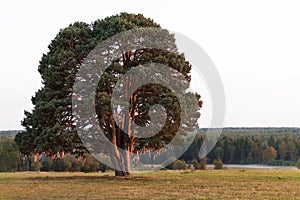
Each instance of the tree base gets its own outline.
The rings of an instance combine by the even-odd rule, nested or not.
[[[129,172],[127,172],[115,170],[115,176],[129,176],[132,174]]]

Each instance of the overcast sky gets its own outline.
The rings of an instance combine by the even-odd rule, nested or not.
[[[300,127],[300,11],[300,1],[282,0],[256,0],[248,1],[236,0],[232,1],[216,0],[203,1],[199,0],[184,1],[166,0],[154,0],[148,1],[134,0],[126,1],[122,0],[96,1],[64,1],[52,0],[45,3],[41,1],[20,1],[10,0],[0,2],[0,24],[1,28],[0,47],[0,63],[1,67],[0,80],[0,130],[21,129],[20,121],[23,117],[23,111],[32,109],[30,98],[41,86],[41,79],[37,70],[39,61],[43,53],[47,53],[50,41],[55,37],[59,30],[76,21],[90,22],[123,12],[140,13],[147,17],[152,18],[164,28],[178,32],[187,36],[198,43],[208,54],[215,64],[220,74],[225,88],[226,100],[226,119],[225,126],[285,126]],[[201,121],[201,126],[208,126],[210,113],[209,102],[209,96],[203,91],[204,105]]]

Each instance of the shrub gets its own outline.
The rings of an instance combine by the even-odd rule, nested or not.
[[[77,172],[81,171],[82,163],[82,161],[80,160],[76,161],[76,159],[77,159],[75,155],[70,155],[72,154],[67,153],[64,158],[65,162],[66,162],[70,165],[69,170],[69,171],[73,172]]]
[[[47,157],[46,157],[44,161],[42,162],[42,166],[41,171],[51,171],[52,164],[53,162],[51,158]]]
[[[105,172],[107,170],[113,170],[111,168],[100,162],[99,163],[99,167],[98,171]]]
[[[300,168],[300,158],[299,158],[296,164],[296,166],[299,170]]]
[[[162,165],[165,166],[165,169],[170,170],[174,169],[173,168],[174,162],[170,161],[174,158],[167,158],[169,159],[165,159],[167,160],[163,162]],[[166,163],[171,163],[167,165],[166,164]]]
[[[33,162],[32,166],[33,170],[39,172],[41,170],[42,166],[42,165],[41,161],[37,160],[36,162]]]
[[[87,154],[85,160],[83,161],[83,165],[81,169],[81,171],[86,172],[94,172],[98,171],[98,170],[100,167],[100,162],[94,158],[94,157],[89,154]]]
[[[191,162],[191,163],[194,167],[196,169],[200,169],[200,165],[198,161],[199,160],[193,159]]]
[[[82,165],[82,161],[78,161],[77,164],[75,160],[74,162],[71,163],[71,166],[70,171],[73,172],[80,172],[83,164]]]
[[[183,160],[176,160],[173,164],[173,169],[175,170],[179,170],[186,169],[186,162]]]
[[[217,159],[213,161],[214,166],[214,170],[215,169],[219,170],[217,169],[223,169],[223,163],[221,159]]]
[[[200,164],[199,169],[202,170],[206,170],[207,168],[206,163],[207,159],[208,158],[204,157],[200,159]]]
[[[52,169],[57,172],[62,172],[69,171],[71,166],[71,164],[68,160],[59,158],[53,160]]]

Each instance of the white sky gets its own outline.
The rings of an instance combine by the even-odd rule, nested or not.
[[[226,1],[222,0],[187,0],[183,1],[167,0],[134,0],[126,1],[122,0],[98,1],[63,1],[53,0],[45,3],[41,1],[20,1],[10,0],[0,3],[0,24],[1,28],[0,47],[0,63],[1,67],[0,80],[0,130],[21,129],[20,121],[23,117],[23,109],[30,110],[32,107],[30,99],[41,86],[41,80],[37,69],[42,53],[47,53],[47,47],[60,29],[76,21],[90,22],[123,12],[141,13],[145,16],[152,18],[163,27],[186,35],[198,43],[209,55],[214,62],[222,78],[225,89],[227,110],[225,126],[287,126],[300,127],[300,11],[300,1],[282,0],[253,0],[249,1],[237,0]],[[202,126],[207,126],[209,122],[209,97],[204,95],[205,106],[202,112]]]

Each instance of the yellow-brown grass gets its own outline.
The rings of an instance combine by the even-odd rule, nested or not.
[[[177,171],[173,172],[165,171],[135,174],[131,177],[114,177],[112,173],[107,177],[100,173],[35,173],[31,172],[19,173],[0,173],[0,199],[127,199],[125,198],[134,199],[300,199],[300,170],[235,170],[209,170],[205,171],[187,172]]]

